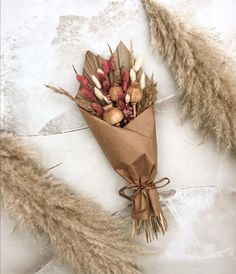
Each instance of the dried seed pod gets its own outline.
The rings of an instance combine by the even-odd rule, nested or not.
[[[122,121],[124,117],[122,111],[118,108],[112,106],[112,104],[111,104],[104,107],[103,120],[112,125],[117,125]]]
[[[145,80],[146,81],[145,77],[146,78],[145,74],[143,73],[145,72],[142,72],[140,80],[140,88],[143,90],[145,88],[146,84]]]
[[[117,101],[119,98],[120,93],[123,92],[121,86],[117,85],[112,86],[109,90],[109,93],[111,101]]]
[[[130,76],[131,82],[137,81],[136,80],[136,73],[134,69],[132,67],[130,70]]]
[[[99,81],[94,74],[93,76],[92,74],[92,78],[91,76],[92,80],[98,89],[101,89],[101,85]]]
[[[142,97],[143,96],[142,91],[140,87],[140,84],[137,82],[133,82],[131,86],[128,88],[127,93],[130,97],[130,102],[133,103],[137,103],[141,101]]]
[[[130,101],[130,95],[128,94],[126,94],[125,99],[126,104],[128,104]]]
[[[96,87],[94,87],[94,93],[97,98],[101,101],[103,101],[103,94],[101,90]]]
[[[127,93],[130,97],[130,101],[133,107],[133,109],[134,119],[136,116],[136,104],[142,100],[142,95],[143,97],[142,91],[140,87],[140,84],[137,82],[133,82],[131,86],[128,88]]]
[[[137,58],[136,60],[133,69],[134,67],[135,72],[138,72],[140,69],[142,65],[142,59],[141,58]]]

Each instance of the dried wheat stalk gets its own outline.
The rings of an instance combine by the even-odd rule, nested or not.
[[[188,27],[172,14],[165,8],[151,0],[142,0],[150,23],[151,41],[153,48],[159,51],[166,59],[175,77],[177,84],[179,93],[183,107],[183,114],[192,118],[194,124],[197,128],[201,129],[204,135],[212,134],[215,138],[218,146],[224,148],[232,150],[236,148],[236,65],[233,60],[226,56],[213,39],[193,28]]]
[[[74,195],[65,185],[54,179],[49,177],[47,171],[41,168],[34,159],[30,150],[22,145],[18,140],[7,134],[1,134],[0,139],[1,183],[1,196],[3,203],[9,214],[17,219],[18,223],[36,235],[42,231],[47,234],[52,245],[59,256],[69,263],[76,269],[77,273],[85,273],[89,274],[100,273],[115,273],[119,274],[128,273],[133,274],[140,273],[134,261],[134,255],[141,251],[131,240],[125,231],[125,224],[119,219],[111,216],[105,212],[95,203],[78,195]]]

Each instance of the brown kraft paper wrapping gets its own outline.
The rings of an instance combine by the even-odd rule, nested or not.
[[[158,222],[162,232],[165,232],[167,224],[162,214],[162,211],[159,200],[159,196],[155,184],[153,184],[157,173],[157,148],[156,135],[155,116],[153,106],[151,106],[133,120],[131,121],[123,128],[112,126],[101,119],[90,114],[86,111],[80,108],[83,115],[94,135],[96,139],[115,171],[127,181],[129,186],[135,193],[132,200],[132,208],[131,215],[134,220],[147,220],[153,217],[158,217]]]

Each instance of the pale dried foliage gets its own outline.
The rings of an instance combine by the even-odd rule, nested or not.
[[[129,273],[131,274],[140,273],[134,261],[134,255],[138,253],[139,248],[130,240],[130,236],[127,236],[124,223],[116,217],[112,217],[99,206],[90,200],[74,194],[65,185],[54,179],[49,177],[47,171],[40,167],[34,159],[30,150],[22,145],[19,140],[6,134],[1,134],[0,143],[1,177],[1,197],[5,208],[9,214],[17,219],[18,223],[36,235],[45,232],[58,255],[74,267],[77,273],[85,273],[89,274],[100,273]]]
[[[225,55],[223,51],[217,43],[209,36],[197,30],[182,23],[176,16],[171,14],[168,10],[155,2],[150,0],[142,0],[150,23],[151,42],[154,49],[159,51],[167,61],[175,77],[179,93],[183,107],[183,113],[185,117],[188,116],[193,119],[194,124],[197,128],[201,129],[204,135],[212,134],[216,139],[218,146],[228,149],[235,150],[236,146],[236,66],[234,61]]]

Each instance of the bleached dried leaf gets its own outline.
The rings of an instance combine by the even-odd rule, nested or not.
[[[99,90],[100,88],[101,90],[101,84],[95,75],[91,75],[93,76],[91,77],[93,82]]]
[[[103,101],[103,96],[104,98],[102,91],[96,87],[94,87],[94,93],[97,98],[101,101]]]
[[[136,80],[136,73],[134,69],[132,67],[130,70],[130,76],[131,82],[137,81]]]

